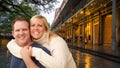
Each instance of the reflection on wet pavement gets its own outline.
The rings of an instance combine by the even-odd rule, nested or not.
[[[70,49],[72,53],[74,58],[77,65],[77,68],[120,68],[120,63],[112,62],[114,61],[107,60],[103,58],[95,56],[85,53],[78,51],[79,50]],[[3,50],[0,49],[0,68],[10,68],[8,67],[9,63],[9,59],[7,55],[7,52]]]
[[[97,56],[95,56],[85,53],[72,49],[70,49],[76,62],[78,68],[120,68],[120,63],[118,63],[108,60],[105,59]]]
[[[4,51],[0,49],[0,68],[9,68],[8,65],[9,65],[9,61],[7,56],[6,51]]]

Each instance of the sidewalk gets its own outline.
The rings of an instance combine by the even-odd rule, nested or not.
[[[105,46],[101,45],[93,45],[95,46],[91,45],[87,45],[83,46],[78,45],[77,47],[77,45],[71,46],[73,45],[69,45],[70,48],[84,52],[98,56],[102,57],[106,59],[120,63],[120,48],[117,48],[114,52],[109,44],[109,46],[107,45],[103,45]]]
[[[85,45],[85,49],[87,49],[99,52],[112,55],[115,56],[116,56],[120,57],[120,48],[118,46],[114,52],[112,49],[112,45],[93,45],[95,46],[89,45]]]
[[[70,51],[71,51],[77,66],[77,68],[120,68],[120,63],[117,63],[113,61],[110,61],[101,57],[95,56],[96,55],[91,55],[91,54],[80,51],[78,50],[80,50],[79,47],[76,51],[76,49],[71,49],[70,47]]]

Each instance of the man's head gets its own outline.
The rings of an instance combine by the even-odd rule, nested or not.
[[[18,44],[18,45],[23,46],[28,45],[26,44],[30,44],[28,43],[31,42],[30,34],[29,27],[29,21],[26,19],[22,18],[19,18],[15,19],[12,23],[12,34]]]

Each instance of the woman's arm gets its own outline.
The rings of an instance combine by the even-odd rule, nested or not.
[[[66,43],[63,39],[59,38],[57,38],[53,40],[52,41],[50,44],[50,46],[52,50],[51,53],[52,51],[52,55],[51,56],[46,53],[41,49],[33,47],[32,50],[32,55],[35,56],[36,59],[42,64],[46,67],[49,68],[66,68],[67,62],[67,60],[68,56],[72,56],[71,55],[68,48]]]
[[[28,68],[39,68],[32,60],[30,56],[31,55],[26,52],[28,52],[27,49],[23,48],[18,45],[17,44],[13,38],[7,45],[8,50],[13,54],[11,55],[17,56],[15,57],[22,58],[23,59],[27,67]],[[24,51],[25,50],[27,51]],[[26,53],[27,53],[27,54],[26,55]],[[21,57],[21,55],[22,55],[22,56]]]
[[[9,43],[8,41],[7,47],[11,54],[19,58],[23,58],[22,57],[20,53],[21,48],[15,41],[15,39],[12,39]]]
[[[52,56],[49,55],[41,49],[39,48],[33,47],[32,50],[32,55],[35,56],[35,57],[40,63],[44,65],[44,66],[50,68],[48,67],[53,68],[60,68],[58,67],[63,68],[67,67],[66,66],[67,60],[65,60],[69,57],[66,56],[69,50],[68,49],[67,45],[63,40],[59,39],[54,39],[51,43],[52,52],[51,50],[52,54]],[[15,41],[16,40],[11,40],[8,44],[7,46],[9,50],[13,55],[17,57],[22,58],[21,54],[20,53],[21,47],[19,47]]]

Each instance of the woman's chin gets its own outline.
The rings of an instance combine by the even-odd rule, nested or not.
[[[41,38],[38,37],[33,37],[33,39],[37,40]]]

